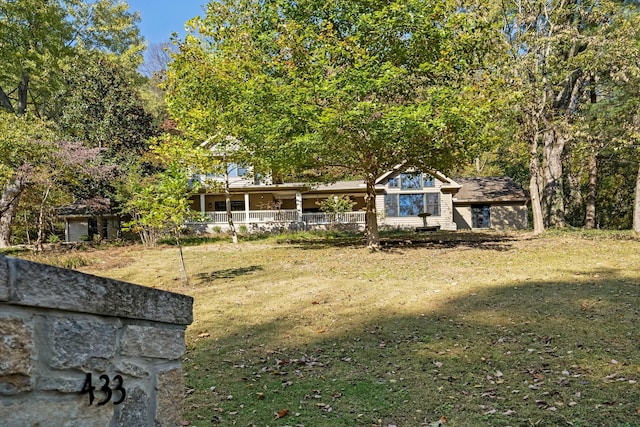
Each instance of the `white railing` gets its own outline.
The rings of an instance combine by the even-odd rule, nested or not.
[[[298,211],[296,210],[253,210],[249,212],[249,222],[298,222],[299,218]]]
[[[235,223],[258,223],[281,222],[297,222],[301,221],[309,225],[338,224],[361,224],[365,223],[365,212],[361,211],[331,214],[333,213],[303,213],[301,219],[297,210],[252,210],[247,213],[244,211],[236,211],[232,212],[232,218]],[[205,212],[210,219],[210,223],[228,223],[226,212]]]
[[[356,212],[336,213],[303,213],[303,221],[307,224],[344,224],[365,223],[365,212],[360,211]]]
[[[232,218],[235,223],[251,223],[274,222],[299,222],[298,210],[251,210],[248,214],[248,219],[245,211],[236,211],[232,212]],[[227,223],[228,221],[226,212],[207,212],[206,215],[210,218],[212,223]]]
[[[226,212],[206,212],[206,215],[212,220],[209,222],[218,223],[228,223],[228,218]],[[246,212],[242,211],[235,211],[231,213],[233,221],[238,223],[242,223],[246,222]]]

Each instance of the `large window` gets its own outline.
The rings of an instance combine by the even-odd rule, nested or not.
[[[402,173],[395,177],[389,178],[387,184],[388,188],[399,188],[402,190],[415,190],[435,186],[435,181],[433,177],[427,174],[417,172],[415,173]]]
[[[403,217],[416,216],[422,213],[427,212],[434,216],[440,216],[440,193],[409,193],[407,194],[389,194],[385,195],[385,213],[387,217]]]

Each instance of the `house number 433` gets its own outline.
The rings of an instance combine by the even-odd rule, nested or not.
[[[114,406],[115,405],[121,404],[124,400],[126,396],[126,392],[123,386],[123,378],[119,375],[113,376],[113,383],[107,375],[102,375],[98,378],[103,382],[99,389],[104,394],[105,398],[97,402],[98,407],[110,402],[115,393],[118,399],[113,401]],[[79,393],[84,394],[89,394],[89,405],[91,406],[94,402],[96,386],[92,385],[92,374],[87,372],[85,381],[82,389]]]

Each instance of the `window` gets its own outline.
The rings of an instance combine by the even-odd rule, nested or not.
[[[424,211],[424,194],[401,194],[398,196],[399,210],[399,216],[416,216]]]
[[[432,176],[418,172],[414,173],[402,173],[395,177],[389,178],[387,184],[388,188],[399,188],[402,190],[413,190],[425,188],[430,188],[435,186],[435,180]]]
[[[244,211],[245,209],[245,205],[244,201],[231,201],[231,211]],[[226,202],[224,201],[216,201],[214,207],[215,211],[219,212],[223,212],[226,211]]]
[[[237,164],[231,163],[230,165],[229,163],[227,170],[229,178],[230,177],[242,177],[247,175],[247,171],[246,167]]]
[[[425,212],[429,213],[433,216],[440,216],[440,193],[426,193],[425,196],[426,201],[425,206]]]
[[[421,180],[421,174],[416,174],[402,173],[401,175],[400,173],[401,187],[402,190],[415,189],[422,189]]]
[[[489,205],[474,205],[471,207],[472,219],[472,228],[490,228],[490,209]]]
[[[410,193],[408,194],[387,194],[384,199],[386,216],[391,217],[401,217],[416,216],[421,213],[427,212],[434,216],[440,216],[440,193]]]
[[[385,195],[384,200],[385,208],[385,212],[386,216],[391,217],[395,217],[399,216],[398,213],[398,201],[396,193],[391,195]]]

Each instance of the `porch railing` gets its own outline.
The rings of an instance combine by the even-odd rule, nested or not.
[[[255,223],[278,222],[303,222],[310,225],[335,224],[344,224],[365,223],[365,212],[361,211],[341,213],[303,213],[301,219],[297,210],[252,210],[248,212],[248,218],[246,211],[235,211],[231,213],[234,223]],[[228,223],[226,212],[205,212],[209,218],[211,223]]]
[[[365,212],[358,211],[356,212],[334,213],[302,213],[303,221],[307,224],[344,224],[365,223]]]

